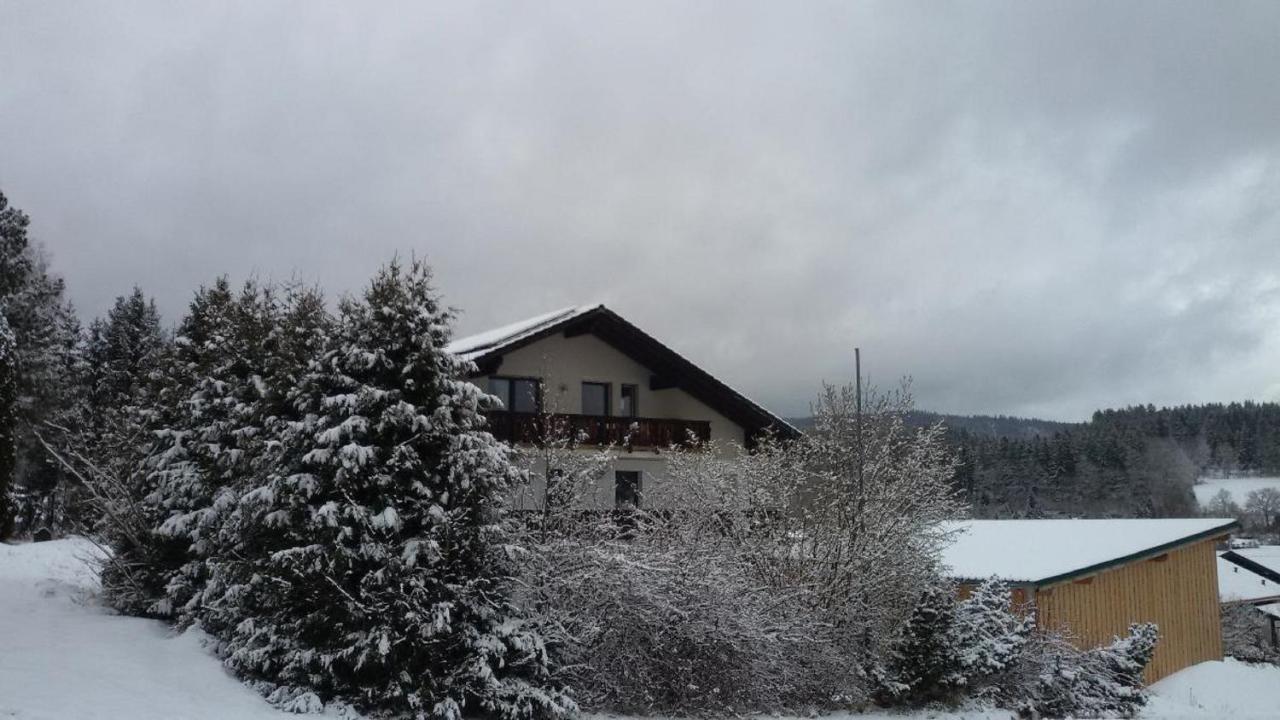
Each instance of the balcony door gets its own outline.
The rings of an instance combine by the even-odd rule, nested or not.
[[[505,410],[521,413],[535,413],[539,411],[539,381],[534,378],[519,378],[494,376],[489,378],[489,392],[501,400]]]
[[[593,416],[610,416],[610,383],[583,382],[581,390],[582,394],[582,414]]]
[[[637,385],[631,384],[623,384],[620,388],[620,401],[617,414],[621,417],[629,417],[634,418],[639,416],[638,407],[638,400],[639,390]]]

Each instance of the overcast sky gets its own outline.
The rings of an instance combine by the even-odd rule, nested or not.
[[[878,384],[913,375],[918,406],[944,411],[1084,419],[1095,407],[1280,397],[1280,3],[745,3],[376,3],[15,2],[0,0],[0,189],[33,217],[32,234],[48,247],[84,317],[98,314],[135,283],[154,294],[169,320],[181,312],[195,287],[217,276],[312,279],[334,295],[359,289],[380,263],[397,253],[427,256],[464,333],[572,304],[601,301],[780,414],[802,414],[820,381],[851,378],[854,345]]]

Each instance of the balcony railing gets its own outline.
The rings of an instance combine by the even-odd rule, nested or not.
[[[710,422],[696,420],[601,416],[574,414],[549,414],[502,411],[487,412],[490,432],[499,440],[515,444],[539,444],[551,438],[569,438],[582,445],[614,445],[627,448],[661,448],[673,446],[683,446],[710,441]]]

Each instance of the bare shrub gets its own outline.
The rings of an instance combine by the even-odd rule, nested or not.
[[[949,484],[953,463],[939,428],[913,429],[901,417],[910,406],[909,393],[872,394],[858,419],[852,390],[828,388],[815,408],[820,423],[813,435],[786,444],[765,437],[753,450],[710,443],[693,449],[666,449],[660,508],[625,515],[582,513],[582,493],[593,487],[609,464],[576,447],[570,438],[547,438],[526,457],[531,469],[559,468],[553,492],[564,492],[539,508],[543,521],[526,531],[520,601],[543,625],[550,649],[585,709],[685,713],[825,708],[862,703],[868,697],[864,669],[905,619],[922,589],[937,581],[938,553],[946,537],[939,523],[960,513]]]

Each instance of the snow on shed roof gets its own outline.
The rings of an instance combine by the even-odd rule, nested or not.
[[[531,335],[549,326],[580,315],[602,306],[598,305],[569,306],[568,307],[509,324],[504,326],[454,340],[445,347],[445,351],[469,360],[488,351]]]
[[[1257,606],[1257,609],[1269,617],[1273,618],[1280,619],[1280,603],[1273,603]]]
[[[1155,554],[1190,541],[1226,532],[1235,527],[1236,521],[1228,519],[1066,519],[1062,520],[978,520],[953,522],[948,529],[955,531],[954,540],[943,552],[943,561],[953,577],[963,580],[979,580],[995,577],[1011,582],[1042,584],[1096,571],[1149,554]]]
[[[1217,559],[1218,571],[1219,599],[1221,603],[1238,602],[1252,602],[1272,598],[1280,598],[1280,584],[1270,580],[1248,569],[1225,559],[1219,554]]]
[[[1240,556],[1276,573],[1280,573],[1280,546],[1268,545],[1255,548],[1238,548],[1231,550],[1234,554]]]

